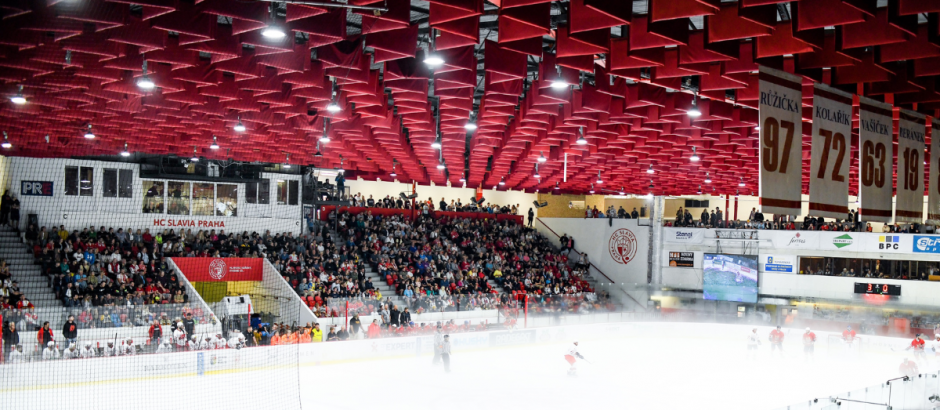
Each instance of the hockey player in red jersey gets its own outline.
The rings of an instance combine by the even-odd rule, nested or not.
[[[576,358],[584,360],[584,358],[577,350],[578,346],[578,342],[573,342],[573,346],[570,346],[566,352],[565,359],[570,365],[568,373],[569,376],[576,376]]]
[[[773,354],[773,352],[778,350],[781,357],[783,356],[783,350],[782,345],[784,338],[784,334],[781,330],[780,326],[775,327],[777,328],[770,332],[769,339],[771,347],[771,357]]]
[[[814,353],[814,348],[816,340],[816,335],[807,327],[802,337],[804,348],[804,356],[805,360],[809,361],[813,359]]]
[[[903,376],[907,376],[909,378],[914,378],[919,374],[919,370],[917,364],[906,357],[899,367],[899,371]]]
[[[904,350],[909,350],[913,349],[914,356],[916,360],[922,360],[926,361],[925,348],[925,342],[922,336],[922,334],[918,333],[913,341],[912,341],[910,346]]]
[[[851,345],[854,341],[856,337],[856,333],[852,328],[851,326],[848,326],[847,329],[842,332],[842,338],[845,343]]]

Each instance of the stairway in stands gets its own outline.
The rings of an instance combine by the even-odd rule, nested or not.
[[[5,260],[10,267],[12,280],[17,281],[22,292],[31,303],[38,308],[53,307],[61,307],[62,303],[56,299],[47,277],[41,274],[41,265],[37,265],[31,249],[24,241],[21,236],[6,225],[1,225],[0,230],[0,259]]]
[[[394,288],[387,283],[384,277],[380,276],[369,263],[364,263],[366,278],[370,279],[374,287],[382,293],[383,297],[397,296]],[[340,235],[329,226],[328,230],[332,239],[338,246],[344,242]]]

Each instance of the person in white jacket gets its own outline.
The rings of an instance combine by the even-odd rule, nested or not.
[[[221,333],[216,334],[214,341],[213,339],[212,342],[212,349],[224,349],[226,346],[226,340],[222,337]]]
[[[25,362],[26,358],[23,352],[23,348],[21,344],[17,344],[13,350],[11,350],[8,363],[13,364]]]
[[[111,357],[118,356],[119,354],[119,350],[118,348],[114,346],[114,342],[110,341],[108,343],[107,341],[107,345],[103,350],[103,356],[106,357]]]
[[[156,352],[157,353],[169,353],[173,351],[173,344],[169,338],[165,338],[158,348]]]
[[[54,342],[51,341],[47,343],[47,348],[43,349],[42,358],[44,360],[55,360],[60,358],[60,353],[56,347]]]
[[[93,358],[96,356],[95,352],[92,347],[91,343],[88,342],[87,341],[81,351],[80,356],[82,359]]]
[[[136,355],[136,347],[133,340],[129,338],[123,347],[122,351],[122,355],[130,356],[131,355]]]
[[[188,338],[184,330],[183,329],[183,325],[181,321],[177,327],[177,329],[173,331],[173,336],[176,346],[179,351],[182,351],[186,349]]]
[[[68,359],[77,359],[81,358],[81,353],[74,342],[63,352],[63,358]]]

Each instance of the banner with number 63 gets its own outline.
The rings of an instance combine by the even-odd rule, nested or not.
[[[840,219],[845,219],[848,211],[849,165],[851,161],[852,111],[852,95],[816,82],[814,87],[810,182],[809,215]]]
[[[924,172],[925,150],[925,132],[926,118],[921,114],[911,111],[902,109],[899,114],[898,129],[898,159],[896,189],[896,206],[895,221],[900,222],[910,222],[923,223],[923,215]]]
[[[933,225],[940,225],[940,119],[933,119],[931,126],[931,140],[929,169],[930,173],[928,180],[929,184],[927,215],[927,223]]]
[[[802,94],[801,77],[788,73],[763,66],[759,66],[760,164],[760,201],[763,213],[779,215],[799,215],[801,211],[802,173]]]
[[[861,220],[875,222],[890,222],[892,215],[892,208],[893,134],[892,109],[890,105],[860,96],[859,115],[859,209]]]

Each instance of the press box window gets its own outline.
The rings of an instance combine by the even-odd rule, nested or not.
[[[104,169],[103,174],[103,197],[108,197],[112,198],[116,197],[125,198],[132,198],[132,189],[131,185],[132,177],[132,170],[123,169],[119,170],[115,169]]]
[[[286,181],[284,180],[277,180],[277,205],[298,205],[299,189],[299,181],[293,180]]]
[[[65,195],[70,196],[93,196],[93,167],[65,167]]]
[[[263,180],[260,182],[252,182],[246,183],[246,202],[253,204],[270,204],[270,184],[268,180]]]

